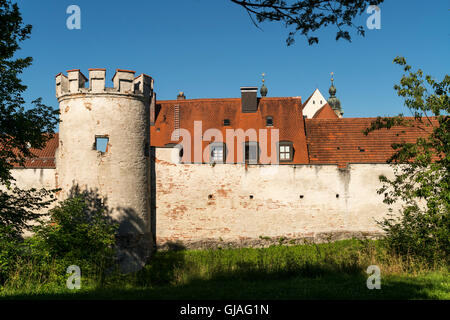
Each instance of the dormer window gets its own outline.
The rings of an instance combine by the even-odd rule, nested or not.
[[[269,116],[267,117],[266,118],[266,126],[273,126],[273,117]]]
[[[293,143],[289,141],[280,141],[279,144],[279,161],[282,162],[289,162],[293,160]]]

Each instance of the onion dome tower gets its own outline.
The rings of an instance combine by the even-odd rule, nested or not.
[[[261,98],[262,97],[266,97],[267,93],[268,93],[268,89],[265,85],[265,78],[264,80],[265,73],[262,73],[262,77],[263,77],[262,81],[262,85],[260,89]]]
[[[329,89],[330,98],[328,99],[328,103],[335,112],[340,118],[343,116],[343,109],[342,111],[340,100],[335,96],[336,92],[336,89],[334,85],[333,72],[331,74],[331,85]]]

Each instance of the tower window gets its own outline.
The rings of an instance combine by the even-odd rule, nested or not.
[[[273,126],[273,117],[269,116],[267,117],[266,118],[266,126]]]
[[[108,147],[109,137],[105,136],[96,136],[95,139],[95,150],[99,151],[103,153],[107,152],[108,151]]]

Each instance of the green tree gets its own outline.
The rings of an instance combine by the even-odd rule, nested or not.
[[[395,152],[388,162],[397,164],[394,168],[394,178],[390,179],[385,176],[379,176],[383,186],[378,190],[378,194],[386,194],[384,202],[390,205],[398,201],[403,205],[399,215],[392,214],[379,223],[387,233],[386,242],[391,249],[400,254],[410,254],[425,258],[429,261],[436,261],[450,256],[450,172],[449,168],[450,130],[450,107],[449,98],[450,78],[447,74],[441,82],[437,81],[427,74],[425,77],[422,70],[412,71],[410,66],[403,57],[396,57],[393,62],[402,66],[405,73],[398,84],[393,87],[399,96],[404,98],[404,103],[414,116],[413,118],[406,118],[402,115],[390,118],[377,118],[365,132],[367,134],[374,130],[396,126],[414,126],[423,130],[424,134],[412,143],[404,143],[392,144]]]
[[[355,25],[353,20],[365,11],[369,5],[378,5],[385,0],[296,0],[292,1],[280,0],[230,0],[234,3],[244,8],[247,12],[255,25],[259,28],[258,24],[265,21],[273,21],[283,23],[286,27],[291,29],[286,40],[287,45],[294,44],[297,32],[304,36],[310,45],[319,42],[318,37],[312,35],[315,31],[333,24],[336,28],[336,40],[343,39],[351,41],[351,36],[349,30],[353,29],[361,36],[365,35],[364,27]]]
[[[15,164],[23,165],[26,158],[30,158],[34,156],[32,149],[42,149],[53,133],[58,121],[58,112],[50,107],[43,104],[40,98],[32,102],[33,107],[26,109],[22,95],[26,88],[19,78],[24,69],[31,65],[32,57],[18,58],[13,57],[20,48],[18,44],[28,38],[31,32],[31,25],[24,25],[17,4],[13,4],[8,0],[0,0],[0,264],[3,271],[11,260],[18,247],[16,241],[20,241],[23,230],[30,227],[29,222],[40,216],[39,212],[51,203],[52,190],[22,190],[14,185],[14,180],[11,174],[11,170]]]

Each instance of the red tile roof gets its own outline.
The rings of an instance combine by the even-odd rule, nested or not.
[[[432,126],[419,125],[412,127],[403,127],[398,126],[387,129],[382,129],[373,131],[366,136],[362,133],[377,118],[341,118],[339,119],[306,119],[306,130],[309,152],[310,163],[315,164],[336,164],[343,166],[349,163],[385,163],[394,152],[391,146],[394,143],[410,142],[415,142],[417,138],[431,132]],[[412,120],[415,118],[408,118]]]
[[[190,132],[193,141],[194,121],[202,121],[202,131],[213,128],[220,130],[224,138],[226,138],[226,129],[255,129],[258,133],[260,129],[279,129],[279,139],[293,142],[294,152],[293,163],[308,163],[308,158],[302,110],[301,98],[258,98],[258,110],[253,113],[242,113],[241,108],[241,98],[221,99],[203,99],[159,101],[156,105],[156,116],[155,125],[151,127],[151,146],[161,146],[178,142],[170,140],[174,127],[175,106],[179,106],[179,127],[186,129]],[[273,120],[273,127],[266,127],[266,116],[271,116]],[[223,122],[224,118],[230,120],[230,126],[224,126]],[[226,160],[233,162],[242,162],[242,159],[235,158]],[[204,141],[203,150],[210,142]],[[234,154],[237,155],[237,145],[236,141]]]
[[[280,141],[286,140],[292,142],[295,150],[292,164],[337,164],[342,167],[350,163],[385,163],[394,152],[391,146],[393,143],[408,142],[415,142],[417,138],[431,132],[431,127],[426,127],[424,132],[419,126],[411,127],[393,127],[389,129],[376,130],[367,136],[362,133],[377,118],[338,118],[332,119],[320,118],[329,114],[330,110],[335,113],[327,104],[316,113],[317,118],[309,119],[303,119],[301,98],[259,98],[257,113],[241,113],[241,98],[223,99],[198,99],[157,101],[156,106],[156,114],[155,125],[150,127],[151,137],[151,145],[155,147],[162,147],[182,141],[171,141],[171,135],[174,129],[175,121],[175,106],[179,106],[179,127],[189,130],[193,139],[194,121],[202,121],[202,133],[211,128],[219,129],[225,138],[227,129],[268,129],[270,137],[270,129],[278,128]],[[59,140],[57,132],[42,150],[32,150],[37,157],[26,161],[25,168],[55,168],[55,154]],[[266,127],[266,116],[273,116],[273,127]],[[235,142],[235,163],[243,160],[237,158],[237,147]],[[230,120],[230,126],[224,126],[223,119]],[[203,141],[203,150],[211,142]]]
[[[339,118],[336,113],[327,102],[326,104],[316,111],[312,118],[323,119],[335,119]]]
[[[47,142],[46,146],[42,149],[37,149],[31,148],[30,151],[37,157],[28,159],[25,161],[24,167],[29,168],[55,168],[55,152],[58,146],[59,142],[59,134],[55,133],[51,139]],[[17,168],[23,167],[15,162],[14,167]]]

